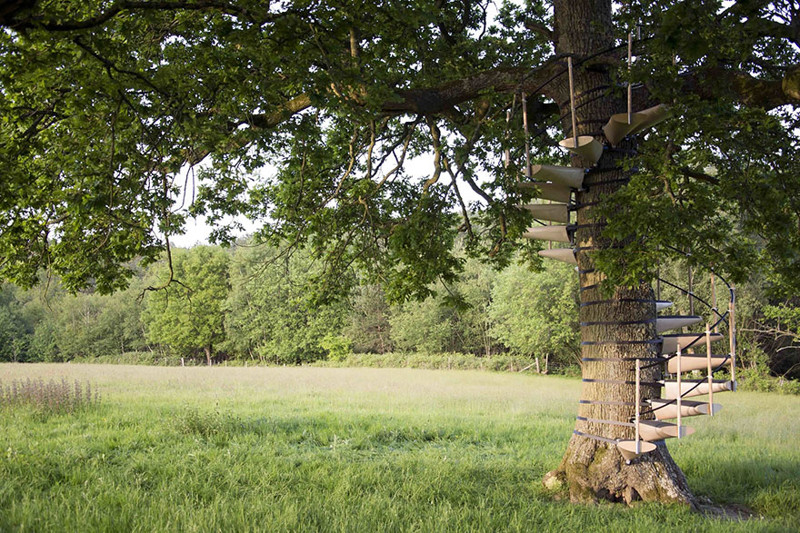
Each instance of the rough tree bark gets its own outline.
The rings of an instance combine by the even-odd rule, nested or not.
[[[651,287],[645,284],[633,289],[618,287],[610,297],[595,286],[602,278],[593,269],[590,249],[596,249],[613,245],[601,237],[601,220],[594,214],[592,204],[622,186],[622,161],[635,146],[633,142],[624,142],[615,150],[606,150],[596,168],[586,179],[587,191],[578,193],[576,202],[589,205],[578,210],[577,244],[581,293],[581,325],[582,357],[609,360],[584,362],[582,374],[585,380],[578,412],[580,417],[599,420],[628,421],[634,416],[635,386],[629,383],[635,380],[635,358],[653,358],[658,347],[654,343],[656,310]],[[613,443],[573,434],[559,468],[547,474],[544,481],[546,486],[568,488],[571,501],[609,500],[629,503],[636,500],[680,502],[696,506],[683,474],[662,443],[655,452],[641,456],[628,465]],[[555,6],[556,53],[573,55],[576,62],[613,47],[611,0],[556,0]],[[601,96],[612,82],[609,72],[598,60],[595,64],[590,60],[574,70],[578,128],[579,134],[592,135],[603,142],[601,127],[613,113],[624,111],[625,102],[612,96]],[[576,431],[612,439],[634,439],[634,428],[577,420]],[[555,96],[562,107],[562,114],[569,112],[569,91],[566,80],[557,87]],[[643,371],[642,382],[653,382],[660,378],[660,369],[656,367]],[[660,386],[642,386],[642,399],[660,397]],[[572,135],[568,119],[563,127],[566,135]],[[574,166],[589,166],[573,158]],[[592,404],[584,402],[609,402],[605,404]]]

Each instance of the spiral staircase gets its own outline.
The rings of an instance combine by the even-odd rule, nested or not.
[[[680,315],[665,314],[672,302],[659,299],[660,294],[653,300],[657,313],[655,328],[657,337],[646,342],[657,346],[657,356],[636,359],[636,381],[635,415],[629,420],[602,420],[577,417],[589,422],[634,428],[634,440],[621,440],[575,431],[577,435],[614,444],[629,464],[636,457],[656,449],[655,442],[668,438],[681,438],[692,434],[695,430],[682,422],[688,416],[714,416],[722,407],[714,402],[715,394],[736,390],[735,372],[736,350],[735,299],[734,290],[726,280],[711,270],[712,302],[706,301],[688,289],[659,277],[659,287],[663,283],[701,303],[708,312],[707,319],[696,314]],[[604,151],[611,150],[626,137],[641,133],[669,117],[669,110],[664,104],[637,112],[631,112],[630,95],[628,112],[612,115],[602,130],[606,140],[603,144],[591,136],[577,136],[571,58],[569,58],[570,93],[574,136],[560,141],[560,146],[594,165],[589,168],[582,168],[542,165],[528,166],[526,174],[531,179],[520,183],[519,188],[536,190],[539,199],[552,202],[523,205],[541,225],[529,228],[524,236],[531,239],[570,244],[568,247],[553,247],[539,252],[540,256],[578,266],[575,236],[578,225],[571,222],[571,213],[578,208],[571,195],[582,188],[585,176],[594,170]],[[655,366],[662,366],[663,381],[645,383],[648,387],[656,385],[661,387],[661,398],[641,400],[642,370]],[[723,282],[729,293],[729,308],[723,314],[717,309],[715,279]],[[715,379],[715,373],[729,372],[731,380]],[[685,328],[699,325],[702,330],[685,332]],[[727,349],[714,349],[726,340]],[[706,373],[702,378],[693,377],[699,373]],[[727,336],[718,332],[727,329]],[[706,399],[686,399],[702,397]]]

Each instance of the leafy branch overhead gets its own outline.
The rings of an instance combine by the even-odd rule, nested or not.
[[[36,281],[38,268],[51,268],[74,290],[92,284],[104,291],[124,286],[131,258],[155,259],[190,215],[205,214],[219,223],[217,238],[230,239],[223,218],[242,214],[262,224],[258,237],[274,244],[308,244],[326,266],[316,280],[324,290],[337,290],[340,272],[356,267],[384,285],[393,297],[424,296],[433,281],[455,279],[463,263],[451,250],[462,235],[469,251],[504,265],[519,246],[530,218],[514,206],[525,199],[515,186],[524,164],[521,93],[526,93],[533,157],[540,162],[556,161],[554,132],[566,117],[564,55],[552,52],[563,39],[548,2],[494,4],[480,1],[368,4],[345,1],[268,3],[246,0],[67,2],[0,0],[0,143],[0,276],[28,286]],[[680,244],[711,232],[722,240],[697,247],[698,258],[742,276],[744,259],[766,258],[778,283],[797,283],[789,273],[798,266],[798,199],[795,107],[800,101],[799,20],[796,2],[687,5],[644,1],[631,11],[617,12],[610,27],[621,46],[574,59],[582,70],[612,72],[618,84],[603,90],[622,99],[626,74],[623,64],[625,28],[642,25],[635,52],[636,103],[670,102],[680,118],[664,124],[642,147],[641,171],[613,208],[608,231],[622,236],[634,220],[653,237],[633,244],[642,254],[617,276],[629,281],[645,275],[659,246]],[[611,273],[619,263],[612,253],[605,266]],[[555,9],[578,9],[557,1]]]

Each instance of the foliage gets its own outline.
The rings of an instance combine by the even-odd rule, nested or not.
[[[432,353],[454,351],[456,343],[456,335],[454,330],[455,314],[453,309],[445,305],[441,298],[430,297],[421,302],[409,302],[395,307],[390,318],[392,344],[402,351],[417,349],[423,352]]]
[[[65,361],[142,349],[147,346],[141,319],[141,307],[136,299],[141,287],[141,280],[137,279],[129,288],[114,295],[103,295],[93,292],[86,292],[73,295],[65,294],[58,280],[51,281],[49,289],[24,291],[6,287],[2,292],[10,297],[4,302],[0,301],[0,321],[7,320],[4,330],[8,337],[0,333],[0,353],[15,354],[14,357],[6,356],[8,360],[31,361]]]
[[[147,329],[147,336],[152,342],[168,344],[180,353],[193,354],[200,350],[205,352],[207,363],[211,364],[214,346],[224,341],[225,337],[223,306],[230,288],[228,271],[229,257],[223,250],[211,247],[196,247],[189,250],[175,250],[170,273],[168,265],[162,264],[158,276],[161,281],[166,282],[170,275],[180,282],[165,283],[162,287],[152,291],[148,296],[144,318]]]
[[[22,311],[21,305],[16,296],[16,292],[10,284],[3,284],[0,288],[0,361],[9,361],[16,362],[25,360],[33,330],[32,325],[25,318]]]
[[[390,319],[392,344],[400,350],[416,350],[429,353],[458,351],[487,355],[502,348],[496,344],[489,331],[491,326],[486,311],[490,304],[492,287],[495,275],[491,267],[474,259],[465,259],[464,264],[464,274],[457,282],[439,285],[431,296],[420,302],[411,301],[393,306]]]
[[[197,435],[206,439],[218,437],[226,431],[225,417],[219,411],[207,412],[202,412],[194,408],[186,408],[183,412],[177,415],[174,420],[176,429],[180,432],[189,435]]]
[[[800,301],[796,298],[779,301],[774,301],[760,309],[764,316],[756,316],[754,323],[754,334],[759,341],[761,346],[769,355],[768,359],[770,372],[785,378],[800,379],[800,309],[798,305]]]
[[[515,265],[500,273],[492,292],[492,303],[487,311],[493,323],[491,333],[517,354],[540,357],[552,357],[555,362],[565,366],[574,363],[578,353],[579,330],[577,320],[577,298],[578,288],[571,265],[558,263],[549,265],[540,272],[531,272],[522,265]]]
[[[651,1],[639,3],[620,14],[628,25],[642,25],[644,40],[634,66],[633,79],[647,82],[652,100],[671,105],[674,118],[659,125],[640,146],[640,156],[627,164],[637,169],[630,184],[608,201],[602,212],[610,218],[607,233],[618,238],[630,237],[632,226],[643,239],[631,239],[624,250],[606,250],[599,265],[611,274],[611,283],[635,283],[641,278],[652,279],[657,264],[665,256],[681,257],[674,249],[691,250],[690,262],[695,266],[713,266],[732,281],[742,284],[755,270],[766,278],[768,289],[777,294],[791,293],[796,285],[790,272],[797,272],[800,244],[797,231],[800,194],[797,157],[797,128],[798,35],[778,21],[796,20],[796,6],[791,2],[741,2],[723,7],[713,2],[695,6],[680,3]],[[626,274],[613,266],[625,264]]]
[[[327,352],[326,359],[339,362],[345,361],[352,352],[350,339],[343,335],[337,335],[327,334],[320,342],[320,347]]]
[[[264,224],[259,237],[275,246],[309,246],[311,257],[326,264],[307,281],[317,300],[349,292],[340,274],[355,266],[371,283],[380,282],[391,301],[427,297],[436,282],[452,285],[465,267],[453,247],[463,237],[468,253],[505,266],[519,247],[530,216],[515,207],[523,198],[515,186],[524,157],[518,93],[527,91],[532,150],[537,161],[555,162],[553,128],[565,97],[564,71],[554,54],[571,53],[567,24],[581,9],[573,2],[504,2],[492,10],[483,2],[441,3],[391,2],[354,6],[350,1],[194,3],[182,0],[154,6],[132,3],[16,2],[0,14],[0,88],[0,173],[0,277],[27,287],[37,282],[39,268],[51,268],[71,292],[92,285],[102,293],[124,286],[133,274],[129,260],[155,261],[184,223],[188,211],[172,206],[192,196],[188,213],[209,215],[219,241],[230,241],[224,217],[243,214]],[[636,103],[669,102],[680,119],[666,122],[642,144],[632,183],[607,203],[607,235],[627,241],[626,250],[607,250],[598,262],[613,282],[630,284],[653,278],[656,259],[673,247],[691,246],[696,264],[713,265],[739,283],[752,268],[762,267],[772,288],[787,293],[797,287],[799,198],[796,107],[800,98],[795,4],[789,1],[688,4],[661,0],[641,2],[612,12],[612,3],[594,4],[591,30],[623,41],[627,28],[642,27],[636,50]],[[627,70],[613,49],[594,53],[617,89],[627,80]],[[420,172],[408,168],[407,162],[425,153],[430,164]],[[647,239],[629,239],[631,226]],[[616,88],[604,96],[624,100]]]
[[[497,342],[491,331],[492,324],[491,317],[486,313],[492,302],[492,291],[498,274],[490,266],[470,257],[465,263],[464,272],[459,281],[448,287],[445,302],[454,307],[456,324],[455,330],[458,341],[458,351],[491,356],[494,351],[503,349]]]
[[[499,354],[488,357],[455,352],[447,353],[429,353],[418,351],[409,353],[397,352],[392,352],[372,354],[352,354],[342,361],[330,363],[326,362],[319,363],[324,366],[395,368],[409,368],[447,370],[475,370],[505,372],[520,372],[524,370],[530,371],[533,367],[529,358],[507,354]]]
[[[800,308],[787,302],[777,305],[768,305],[763,308],[764,318],[777,321],[777,330],[784,331],[786,335],[795,339],[800,339]]]
[[[466,280],[447,286],[448,301],[442,295],[425,301],[391,306],[378,285],[358,285],[350,301],[314,308],[302,297],[292,300],[284,288],[301,286],[310,263],[297,253],[289,264],[275,260],[277,249],[244,245],[223,253],[230,254],[229,293],[224,305],[224,326],[228,337],[218,346],[225,356],[251,362],[308,362],[337,353],[336,357],[360,365],[403,365],[410,364],[440,368],[461,367],[448,355],[444,359],[435,353],[452,351],[479,354],[511,352],[522,356],[513,368],[524,368],[529,357],[553,357],[559,373],[570,370],[559,365],[574,364],[575,326],[569,310],[576,286],[569,268],[550,265],[542,273],[531,273],[519,265],[495,274],[489,266],[470,259],[465,262]],[[0,350],[9,355],[16,345],[17,361],[72,361],[162,365],[196,364],[195,358],[182,359],[180,346],[149,344],[144,335],[146,324],[138,298],[144,288],[157,282],[154,269],[140,272],[129,289],[111,296],[85,292],[74,296],[66,295],[55,279],[46,293],[3,287],[0,317],[12,317]],[[758,277],[737,288],[737,321],[739,325],[738,363],[747,387],[791,389],[795,356],[783,341],[773,341],[768,324],[790,334],[795,309],[791,300],[769,305]],[[692,275],[695,313],[708,314],[702,301],[712,302],[709,272],[695,268]],[[660,276],[666,280],[688,288],[688,272],[686,263],[665,261],[660,264]],[[690,314],[688,296],[663,282],[660,296],[675,302],[669,313]],[[408,332],[404,348],[417,354],[388,355],[386,360],[369,355],[393,351],[390,321],[403,325],[393,339]],[[728,292],[720,279],[716,279],[717,305],[722,313],[728,308]],[[285,349],[285,357],[273,357],[262,350],[275,330],[274,350]],[[499,359],[494,357],[467,367],[489,368]],[[348,356],[350,349],[368,355],[357,359]],[[277,290],[287,278],[295,281]],[[772,375],[785,377],[773,382]]]
[[[359,284],[353,291],[350,304],[351,308],[349,315],[350,322],[345,328],[345,334],[352,341],[354,353],[384,353],[393,349],[390,338],[390,306],[380,285],[371,284],[367,285]]]
[[[800,395],[800,381],[797,380],[787,379],[783,375],[778,377],[771,375],[769,363],[769,358],[764,352],[759,350],[754,355],[751,355],[749,365],[741,367],[737,370],[737,381],[742,390],[766,392],[775,392],[783,394],[791,394]]]
[[[86,358],[76,358],[71,362],[85,364],[106,364],[129,365],[166,366],[185,366],[194,365],[206,362],[192,358],[186,359],[169,352],[168,347],[164,347],[164,350],[137,351],[118,353]]]
[[[567,374],[574,366],[577,338],[574,309],[576,283],[568,266],[549,265],[539,274],[517,265],[496,274],[490,266],[469,258],[464,263],[465,279],[438,290],[441,294],[421,302],[411,301],[401,305],[391,305],[379,285],[357,284],[351,299],[315,307],[301,289],[318,264],[302,253],[295,253],[287,263],[272,247],[246,244],[218,252],[230,255],[228,273],[215,281],[230,285],[222,310],[226,339],[216,346],[229,364],[302,363],[333,357],[347,364],[444,368],[525,368],[533,358],[552,359],[551,370]],[[144,271],[139,268],[130,288],[110,296],[90,292],[67,295],[57,280],[50,281],[48,290],[23,291],[7,284],[0,293],[0,317],[7,326],[0,331],[0,352],[8,360],[29,361],[71,361],[169,366],[198,364],[180,345],[150,343],[144,334],[149,316],[138,298],[146,287],[157,284],[157,266]],[[797,375],[796,356],[790,344],[795,309],[793,300],[770,301],[763,292],[763,280],[755,276],[750,282],[736,287],[739,331],[738,361],[744,388],[789,391]],[[666,280],[688,289],[688,265],[681,261],[662,261],[659,267],[661,297],[675,302],[669,313],[690,314],[688,295],[666,284]],[[709,271],[693,268],[694,312],[711,316],[702,302],[712,302]],[[727,310],[729,295],[724,283],[716,277],[717,304],[722,314]],[[463,355],[470,362],[457,362],[453,352],[483,356]],[[365,356],[350,357],[350,350]],[[509,350],[508,363],[500,362]],[[404,353],[391,353],[402,345]]]
[[[225,304],[226,315],[225,324],[229,332],[228,349],[240,354],[247,354],[249,358],[280,364],[295,364],[317,360],[326,356],[323,339],[340,336],[347,314],[346,302],[315,304],[305,289],[307,280],[318,274],[320,265],[301,249],[289,256],[281,256],[273,247],[244,245],[236,248],[232,261],[231,280],[233,288]]]

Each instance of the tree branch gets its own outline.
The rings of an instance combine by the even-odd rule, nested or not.
[[[537,91],[542,94],[546,94],[548,89],[545,84],[559,68],[554,62],[547,62],[536,69],[510,68],[487,71],[458,80],[451,81],[437,87],[403,90],[397,91],[395,97],[383,103],[379,108],[383,113],[391,115],[410,114],[427,116],[451,112],[454,106],[494,92]],[[258,129],[269,129],[277,126],[295,114],[312,106],[311,98],[306,94],[301,94],[281,104],[273,112],[262,114],[252,114],[235,123],[231,123],[232,127],[246,124]],[[543,105],[542,110],[549,112],[551,108]]]
[[[684,176],[702,181],[714,185],[718,185],[720,182],[718,178],[702,172],[694,170],[688,167],[681,167],[677,169],[684,175]]]
[[[721,93],[732,97],[745,105],[761,107],[767,111],[784,105],[800,105],[800,65],[791,65],[786,68],[786,72],[783,78],[770,80],[755,77],[745,72],[719,67],[688,73],[683,78],[687,90],[705,99],[717,99]],[[709,78],[715,80],[713,84],[708,83]]]
[[[444,112],[453,106],[493,92],[514,92],[523,91],[548,95],[550,88],[546,82],[563,68],[553,61],[548,61],[535,68],[509,68],[489,70],[457,80],[451,81],[437,87],[399,91],[396,99],[383,104],[380,109],[387,113],[413,113],[426,115]]]
[[[102,25],[124,11],[143,10],[159,11],[178,10],[192,10],[196,11],[214,9],[233,14],[241,15],[246,13],[245,9],[233,3],[216,0],[171,0],[149,1],[123,0],[112,2],[108,9],[88,18],[77,20],[63,20],[50,18],[40,14],[32,17],[24,18],[15,18],[20,12],[35,7],[37,1],[21,0],[13,0],[0,3],[0,26],[22,29],[40,27],[52,32],[74,31],[94,28]],[[272,21],[286,13],[272,14]]]
[[[544,37],[549,41],[555,43],[555,35],[553,31],[549,28],[543,24],[538,23],[527,19],[524,23],[525,28],[532,32],[540,35]]]

